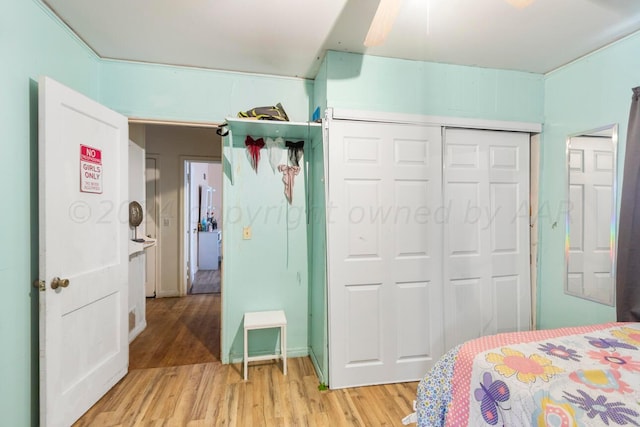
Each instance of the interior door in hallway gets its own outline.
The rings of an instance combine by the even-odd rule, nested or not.
[[[441,204],[441,129],[436,127],[336,120],[329,123],[327,224],[328,228],[328,257],[330,388],[419,380],[442,352],[442,322],[441,257],[442,227],[438,222]]]
[[[42,281],[39,294],[40,358],[40,426],[69,426],[75,421],[126,374],[128,362],[128,320],[128,123],[125,117],[46,77],[39,80],[39,276]]]
[[[530,329],[531,309],[529,258],[529,133],[447,128],[444,133],[444,203],[447,213],[444,230],[445,334],[446,348],[450,348],[466,340],[489,334]]]

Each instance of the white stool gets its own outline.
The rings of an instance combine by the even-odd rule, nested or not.
[[[244,314],[244,380],[246,381],[248,377],[248,362],[252,361],[278,359],[283,359],[283,374],[287,374],[286,328],[287,322],[284,311],[278,310],[276,311],[248,312]],[[268,328],[280,328],[280,354],[274,354],[248,357],[248,330],[266,329]]]

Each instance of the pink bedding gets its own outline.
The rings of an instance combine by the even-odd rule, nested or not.
[[[419,387],[418,422],[419,426],[472,426],[495,425],[522,426],[565,426],[640,425],[640,323],[610,323],[599,325],[494,335],[473,340],[461,345],[449,358],[453,362],[446,364],[451,386],[443,387],[447,396],[442,399],[433,392],[442,382],[442,373],[431,371]],[[441,409],[433,402],[440,402]]]

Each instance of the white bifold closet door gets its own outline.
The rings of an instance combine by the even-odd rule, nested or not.
[[[439,222],[442,200],[441,127],[361,122],[331,121],[329,126],[327,223],[328,231],[329,348],[329,383],[331,388],[409,381],[420,378],[443,352],[442,321],[442,226]]]
[[[531,324],[529,204],[529,133],[446,128],[444,132],[443,164],[444,202],[448,216],[444,223],[444,246],[445,347],[450,348],[469,339],[500,332],[528,330]]]

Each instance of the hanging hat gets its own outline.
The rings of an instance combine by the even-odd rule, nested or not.
[[[285,145],[288,147],[288,152],[289,162],[294,166],[299,166],[300,161],[303,155],[303,151],[304,141],[300,141],[294,142],[290,141],[286,141]]]
[[[260,152],[261,148],[265,145],[263,138],[259,138],[255,140],[250,136],[248,134],[245,140],[245,144],[247,149],[247,154],[252,167],[257,174],[258,168],[258,164],[260,157]]]
[[[278,164],[280,164],[285,145],[284,141],[282,137],[278,137],[274,139],[268,137],[266,140],[266,147],[268,152],[269,162],[271,166],[274,173],[278,170]]]

